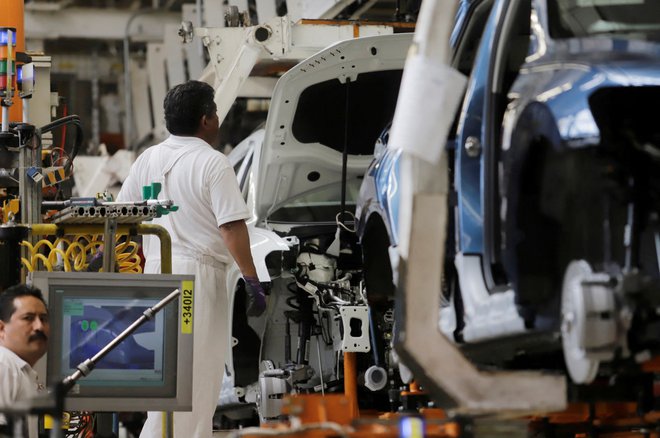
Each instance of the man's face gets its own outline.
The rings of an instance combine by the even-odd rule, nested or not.
[[[204,116],[203,119],[204,139],[212,146],[216,147],[219,139],[219,118],[217,114],[217,111],[213,111],[212,116]]]
[[[32,366],[45,354],[47,347],[47,340],[50,333],[49,326],[48,312],[43,302],[37,298],[30,296],[22,296],[14,299],[13,304],[16,309],[8,322],[0,321],[0,344],[11,350]]]

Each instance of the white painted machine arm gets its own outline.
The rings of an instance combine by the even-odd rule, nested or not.
[[[226,116],[257,61],[264,55],[277,56],[272,45],[276,45],[280,52],[286,50],[286,45],[281,45],[286,39],[288,21],[282,18],[276,18],[264,25],[245,27],[208,28],[195,28],[194,34],[201,38],[209,53],[215,73],[215,102],[218,107],[218,114],[221,124]]]

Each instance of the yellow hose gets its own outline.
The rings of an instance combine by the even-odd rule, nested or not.
[[[47,258],[51,265],[55,265],[57,261],[57,255],[60,255],[64,264],[64,268],[65,272],[71,272],[71,264],[64,251],[59,248],[54,247],[56,248],[52,248]]]
[[[22,263],[28,271],[29,272],[33,272],[34,270],[33,266],[32,265],[29,260],[23,257],[22,256],[21,261]]]
[[[52,266],[49,261],[47,257],[42,254],[38,253],[33,255],[31,259],[32,267],[35,268],[37,267],[37,263],[40,259],[47,271],[53,271]]]
[[[74,266],[73,266],[76,271],[82,271],[86,266],[86,253],[84,247],[78,242],[76,241],[71,243],[65,251],[65,255],[67,259],[71,259],[73,262]]]
[[[23,265],[30,271],[36,270],[40,259],[46,269],[51,270],[57,261],[58,256],[62,258],[62,262],[66,271],[79,271],[86,270],[92,257],[98,253],[99,248],[103,245],[101,229],[97,226],[91,225],[71,225],[35,224],[31,226],[32,235],[62,235],[73,236],[71,240],[64,238],[57,238],[53,243],[46,239],[41,240],[34,245],[25,241],[21,244],[29,249],[30,257],[22,259]],[[164,227],[148,224],[142,224],[135,226],[122,225],[117,226],[117,238],[136,233],[142,235],[156,235],[160,241],[162,273],[171,273],[171,239]],[[128,240],[120,242],[115,245],[115,256],[120,272],[141,272],[142,258],[138,255],[139,247],[135,242]],[[48,247],[48,254],[44,255],[39,252]]]
[[[142,273],[141,262],[141,258],[137,254],[139,247],[135,242],[128,240],[120,243],[115,247],[116,254],[115,255],[119,268],[119,272],[128,273]],[[130,247],[130,251],[125,253],[125,250]]]

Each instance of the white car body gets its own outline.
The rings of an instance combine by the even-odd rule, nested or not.
[[[338,192],[344,171],[347,182],[344,211],[353,212],[360,181],[373,157],[373,146],[378,135],[393,115],[400,78],[408,49],[412,41],[412,34],[396,34],[347,40],[333,45],[293,67],[279,79],[273,94],[265,128],[257,131],[243,141],[229,155],[252,215],[248,222],[254,261],[261,281],[274,284],[265,316],[248,318],[248,324],[262,339],[259,361],[268,358],[278,362],[276,349],[281,348],[281,341],[276,348],[268,345],[270,341],[282,336],[281,317],[283,302],[277,295],[292,275],[283,269],[272,279],[265,261],[272,252],[286,253],[299,239],[281,237],[294,227],[315,226],[336,227],[335,211],[339,213],[341,206]],[[227,288],[231,313],[228,323],[230,333],[236,319],[246,317],[234,313],[242,278],[235,263],[227,271]],[[228,355],[227,374],[220,405],[238,402],[246,388],[234,388],[235,367],[233,354]],[[320,217],[300,217],[294,214],[311,200],[318,200],[318,209],[333,213]],[[332,106],[344,104],[351,104],[352,117],[343,121]],[[356,97],[346,96],[335,101],[334,87],[350,89]],[[325,358],[337,357],[331,349],[326,353],[311,347],[313,357],[318,352]],[[343,143],[347,143],[346,167],[342,169]],[[336,135],[338,126],[345,126],[343,142]],[[282,212],[290,211],[294,221]],[[360,154],[350,154],[356,146]],[[233,347],[241,341],[235,337]],[[325,91],[330,99],[322,99]]]

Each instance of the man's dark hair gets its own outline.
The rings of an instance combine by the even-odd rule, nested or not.
[[[169,91],[166,96],[164,102],[164,110],[166,126],[167,130],[173,135],[186,136],[192,136],[197,132],[202,116],[205,115],[209,117],[213,116],[217,109],[214,99],[214,91],[212,87],[206,83],[192,80],[176,86]]]
[[[0,321],[9,322],[13,313],[17,310],[14,305],[14,300],[19,297],[30,296],[34,297],[42,301],[46,305],[42,292],[37,288],[23,284],[19,284],[8,288],[0,293]]]

